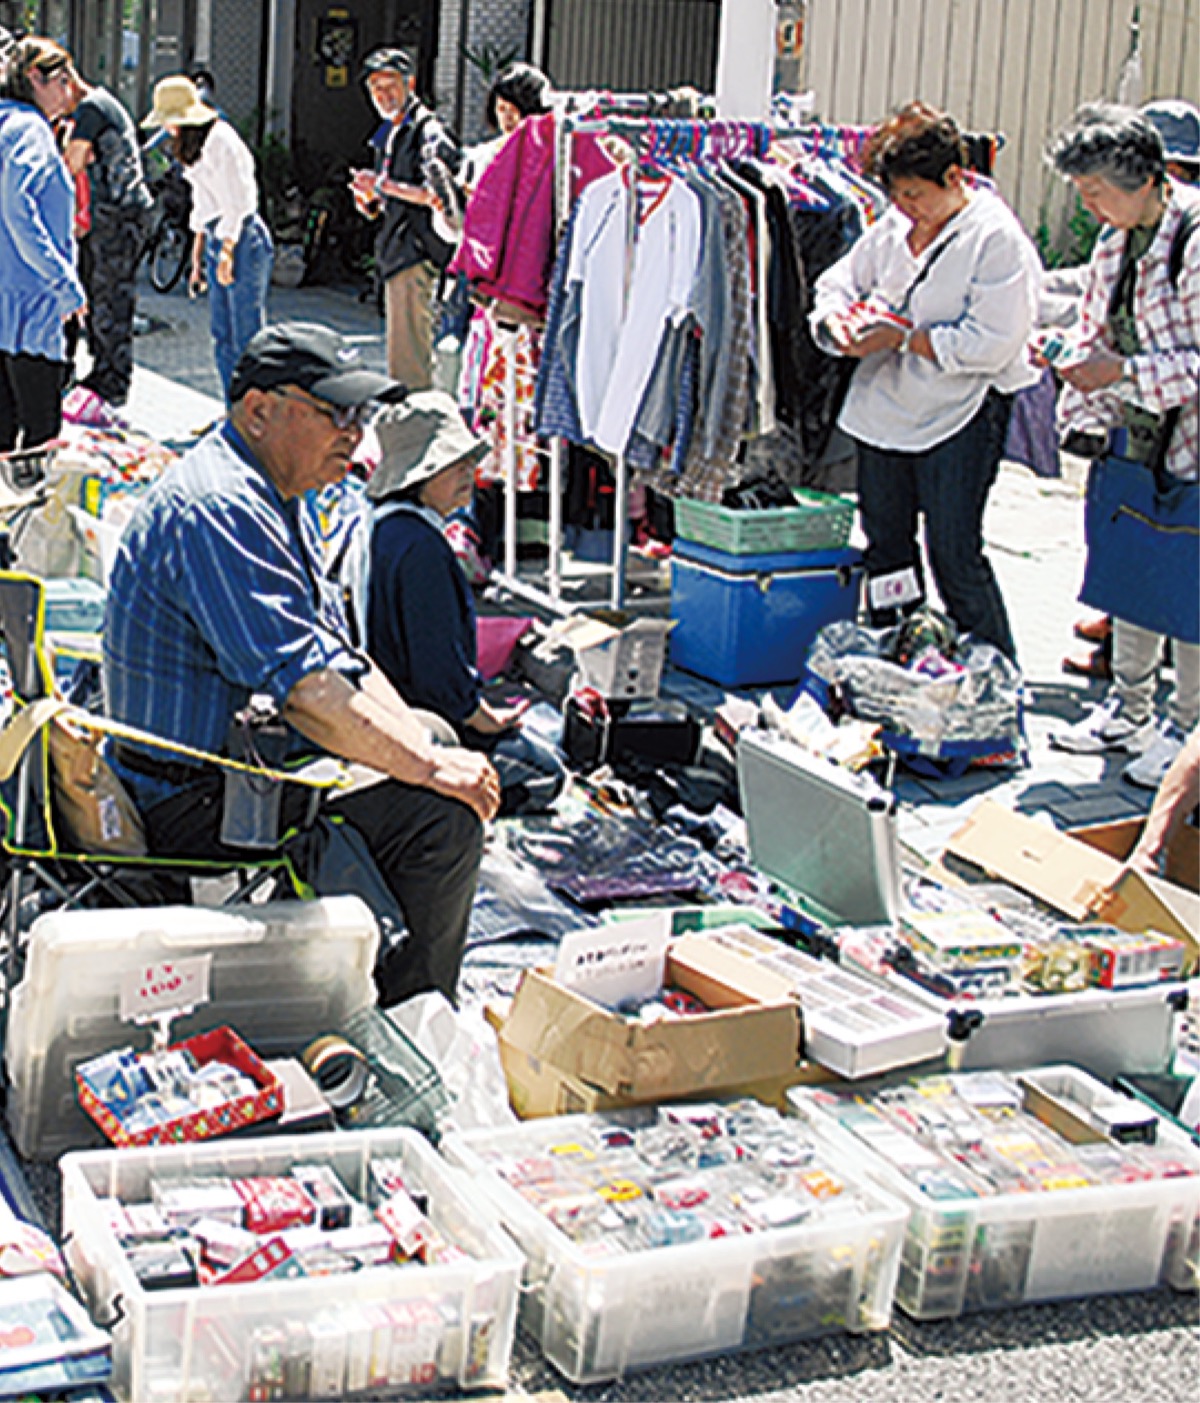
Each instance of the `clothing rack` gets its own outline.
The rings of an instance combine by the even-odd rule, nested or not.
[[[555,196],[555,225],[560,236],[570,212],[572,142],[576,133],[609,134],[628,140],[639,158],[733,159],[753,155],[764,157],[773,141],[807,137],[813,134],[813,123],[800,126],[720,119],[649,117],[625,110],[602,115],[569,113],[556,119]],[[549,444],[549,488],[548,557],[545,589],[519,576],[517,561],[517,446],[515,346],[510,346],[506,367],[505,404],[505,445],[503,461],[505,542],[503,568],[492,576],[498,587],[553,614],[570,615],[579,605],[564,600],[562,590],[562,497],[564,477],[564,440],[555,436]],[[619,611],[626,605],[629,467],[623,454],[613,457],[614,493],[613,542],[608,607]],[[858,133],[858,128],[821,128],[826,132]],[[514,336],[500,328],[499,334]]]

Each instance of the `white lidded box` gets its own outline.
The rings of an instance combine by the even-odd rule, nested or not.
[[[1200,1239],[1200,1155],[1185,1135],[1159,1120],[1154,1144],[1119,1144],[1096,1132],[1071,1139],[1026,1108],[1022,1079],[1055,1087],[1087,1088],[1085,1099],[1103,1101],[1108,1089],[1075,1067],[1052,1067],[1024,1073],[958,1073],[843,1089],[795,1088],[788,1093],[789,1107],[812,1131],[840,1149],[910,1210],[896,1293],[897,1306],[917,1319],[935,1319],[1032,1302],[1146,1290],[1162,1285],[1194,1288]]]
[[[94,1318],[113,1334],[113,1392],[132,1403],[165,1403],[286,1396],[258,1390],[278,1384],[279,1352],[285,1352],[298,1390],[285,1395],[308,1399],[411,1389],[414,1380],[429,1386],[502,1387],[506,1380],[515,1326],[521,1257],[507,1236],[475,1205],[473,1188],[413,1130],[388,1129],[75,1153],[62,1160],[64,1244],[68,1261]],[[371,1265],[345,1275],[146,1291],[115,1235],[102,1200],[150,1201],[153,1184],[287,1173],[298,1164],[332,1167],[350,1194],[366,1201],[372,1160],[399,1159],[407,1188],[428,1197],[428,1216],[443,1237],[465,1255],[437,1265]],[[381,1315],[376,1307],[387,1307],[388,1337],[382,1342],[370,1323]]]
[[[103,1143],[99,1133],[77,1104],[75,1074],[78,1063],[120,1046],[148,1047],[149,1032],[120,1019],[122,983],[139,968],[211,954],[208,1001],[171,1024],[176,1042],[222,1025],[232,1026],[260,1056],[293,1055],[320,1034],[337,1028],[353,1013],[376,1000],[372,976],[380,933],[368,906],[356,896],[338,896],[311,902],[285,901],[221,908],[171,906],[55,913],[39,918],[30,931],[23,979],[14,989],[5,1040],[8,1123],[18,1149],[28,1158],[50,1158],[68,1149]]]
[[[817,1202],[804,1220],[747,1232],[732,1223],[718,1235],[676,1241],[705,1183],[717,1186],[694,1166],[659,1170],[680,1187],[676,1199],[659,1198],[668,1184],[652,1182],[645,1169],[607,1148],[613,1138],[659,1131],[672,1115],[706,1117],[713,1107],[693,1104],[541,1119],[504,1131],[478,1131],[453,1135],[441,1147],[448,1158],[467,1169],[478,1192],[488,1197],[526,1257],[520,1322],[556,1369],[577,1384],[617,1378],[631,1370],[844,1331],[862,1333],[887,1329],[905,1212],[897,1203],[839,1156],[787,1132],[787,1119],[753,1102],[750,1116],[772,1118],[805,1162],[817,1186],[836,1178],[842,1191],[826,1203]],[[631,1214],[640,1209],[669,1244],[626,1248],[617,1232],[606,1228],[590,1242],[570,1236],[563,1214]],[[807,1196],[784,1185],[763,1194],[746,1160],[728,1167],[730,1193],[758,1193],[757,1207],[769,1222],[778,1202]],[[556,1202],[537,1204],[508,1178],[550,1160],[564,1177]]]

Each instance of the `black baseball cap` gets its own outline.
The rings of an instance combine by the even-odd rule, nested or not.
[[[416,73],[415,61],[409,52],[402,49],[385,47],[374,50],[364,61],[360,77],[364,81],[374,73],[395,73],[408,78],[414,77]]]
[[[229,391],[230,404],[238,402],[250,388],[268,390],[292,384],[335,406],[352,407],[374,399],[391,403],[402,401],[408,392],[402,384],[363,366],[358,349],[333,329],[316,323],[292,322],[269,325],[253,337],[234,368]]]

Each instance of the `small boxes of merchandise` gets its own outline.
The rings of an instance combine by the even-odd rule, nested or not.
[[[504,1384],[511,1352],[521,1258],[507,1237],[473,1205],[470,1187],[413,1130],[393,1129],[78,1153],[63,1159],[63,1227],[68,1259],[97,1323],[113,1326],[114,1389],[121,1399],[310,1399],[429,1386],[494,1387]]]
[[[797,1089],[788,1094],[792,1109],[815,1134],[844,1153],[910,1209],[895,1302],[914,1318],[931,1319],[1037,1301],[1150,1289],[1165,1283],[1182,1290],[1195,1287],[1200,1246],[1200,1154],[1184,1134],[1076,1067],[1058,1066],[1017,1073],[985,1072],[949,1074],[843,1089]]]
[[[232,1029],[222,1027],[162,1050],[136,1054],[129,1046],[80,1064],[76,1071],[80,1104],[114,1144],[127,1146],[172,1143],[213,1138],[280,1115],[283,1108],[283,1088],[277,1077]]]
[[[506,1131],[477,1131],[448,1137],[445,1154],[468,1169],[476,1188],[491,1201],[527,1257],[522,1322],[554,1366],[572,1381],[588,1383],[618,1377],[628,1370],[841,1331],[868,1332],[887,1328],[905,1216],[899,1204],[794,1122],[751,1100],[722,1104],[694,1103],[537,1120]]]

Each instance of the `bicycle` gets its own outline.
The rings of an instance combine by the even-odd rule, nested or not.
[[[143,254],[148,263],[148,273],[151,284],[159,293],[168,294],[179,282],[189,264],[193,240],[189,219],[191,207],[191,190],[179,166],[173,162],[162,174],[151,180],[150,187],[155,197],[155,217]]]

